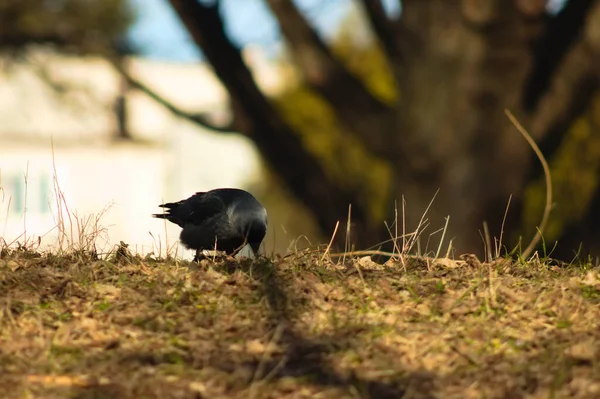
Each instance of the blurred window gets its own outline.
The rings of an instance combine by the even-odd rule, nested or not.
[[[8,193],[10,198],[10,213],[21,214],[25,211],[25,184],[24,177],[17,174],[10,179],[11,184],[10,184]]]
[[[39,196],[39,210],[41,214],[48,214],[50,211],[51,187],[50,180],[50,176],[45,173],[41,175],[40,183]]]

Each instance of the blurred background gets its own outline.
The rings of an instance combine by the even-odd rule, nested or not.
[[[501,237],[508,251],[527,244],[538,228],[545,202],[543,171],[533,152],[504,114],[508,107],[530,133],[550,162],[554,186],[553,209],[544,236],[545,250],[562,259],[600,255],[600,85],[600,0],[458,0],[96,0],[0,0],[0,233],[6,242],[32,240],[50,246],[62,234],[54,227],[65,212],[78,215],[72,222],[96,226],[86,215],[101,215],[100,252],[122,241],[140,253],[157,252],[176,243],[180,228],[149,217],[161,202],[186,198],[195,192],[234,185],[251,191],[268,208],[270,226],[264,250],[278,253],[329,242],[338,221],[341,225],[333,243],[338,247],[394,249],[390,237],[415,230],[427,208],[420,248],[422,252],[452,245],[455,255],[468,252],[484,256],[484,222],[491,237]],[[350,238],[345,232],[350,214]]]

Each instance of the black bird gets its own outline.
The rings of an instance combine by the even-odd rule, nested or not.
[[[194,261],[199,261],[201,251],[210,250],[224,251],[229,255],[235,255],[248,243],[256,255],[260,245],[266,233],[267,225],[267,211],[249,192],[240,189],[230,188],[220,188],[204,192],[198,192],[187,199],[172,203],[166,203],[159,206],[167,209],[166,213],[152,215],[153,217],[166,219],[182,227],[180,238],[181,243],[187,248],[196,250]]]

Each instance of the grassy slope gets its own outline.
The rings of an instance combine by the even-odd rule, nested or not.
[[[111,261],[96,261],[79,256],[38,255],[6,251],[0,259],[0,390],[6,398],[347,398],[600,398],[600,282],[596,278],[597,270],[580,267],[553,267],[532,260],[528,265],[414,261],[380,268],[369,262],[348,261],[346,267],[320,263],[320,255],[253,263],[232,261],[199,265],[136,259],[125,256]]]

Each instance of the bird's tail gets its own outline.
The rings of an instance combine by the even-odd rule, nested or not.
[[[162,204],[158,207],[167,208],[166,212],[165,213],[157,214],[152,214],[152,217],[163,219],[167,219],[169,220],[170,215],[170,211],[180,206],[183,202],[184,201],[177,201],[179,202],[168,203]]]
[[[168,203],[167,203],[159,205],[159,207],[166,208],[170,210],[178,207],[183,204],[184,200],[176,202]]]

